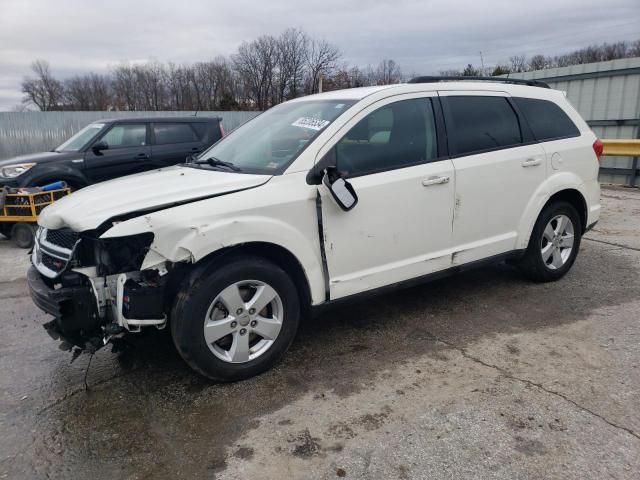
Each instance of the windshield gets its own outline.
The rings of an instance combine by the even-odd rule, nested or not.
[[[276,106],[243,125],[200,155],[196,161],[186,165],[191,167],[208,168],[228,168],[247,173],[268,174],[272,175],[282,173],[315,138],[342,113],[355,102],[351,100],[311,100],[287,103]]]
[[[102,123],[94,123],[88,125],[82,129],[54,150],[58,152],[66,152],[78,151],[81,149],[99,133],[106,125]]]

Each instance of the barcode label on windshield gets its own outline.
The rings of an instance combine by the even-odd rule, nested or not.
[[[301,117],[290,125],[294,126],[318,131],[326,126],[331,122],[319,118],[307,117]]]

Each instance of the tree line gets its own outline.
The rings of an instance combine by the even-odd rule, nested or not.
[[[441,71],[440,75],[480,76],[485,75],[492,76],[546,69],[582,64],[613,60],[623,58],[640,57],[640,39],[632,42],[623,41],[611,43],[605,43],[588,46],[563,55],[547,56],[538,54],[528,58],[524,55],[515,55],[510,57],[508,62],[503,62],[491,67],[480,67],[469,64],[463,69],[456,69]]]
[[[61,80],[54,76],[47,61],[37,60],[32,65],[33,75],[25,77],[21,84],[25,105],[33,105],[42,111],[51,110],[234,110],[239,109],[262,110],[286,100],[318,92],[320,85],[325,90],[401,82],[402,78],[401,70],[396,61],[385,59],[376,67],[361,68],[342,62],[342,53],[338,47],[325,40],[314,38],[297,29],[289,29],[277,36],[266,35],[240,45],[237,52],[229,57],[216,56],[213,60],[182,65],[152,61],[142,64],[121,64],[113,67],[105,74],[93,72]]]
[[[124,63],[114,66],[105,74],[92,72],[62,80],[54,76],[48,63],[37,59],[32,65],[33,74],[24,78],[21,84],[25,105],[32,105],[41,110],[130,110],[134,111],[183,110],[263,110],[283,101],[324,90],[328,90],[398,83],[407,79],[400,65],[392,59],[382,59],[377,66],[360,67],[343,62],[343,55],[338,47],[325,40],[312,37],[297,29],[287,29],[278,36],[264,35],[250,42],[242,43],[235,54],[228,57],[219,56],[211,60],[182,65],[152,61],[141,64]],[[458,75],[467,76],[496,75],[640,56],[640,40],[633,42],[619,42],[588,46],[567,54],[554,56],[535,55],[528,59],[523,55],[512,56],[509,60],[491,67],[479,68],[469,64],[464,69],[441,71],[440,75]]]

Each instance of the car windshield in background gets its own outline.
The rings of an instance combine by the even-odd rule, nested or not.
[[[239,128],[200,155],[196,161],[186,165],[192,167],[225,169],[258,174],[281,174],[316,136],[355,102],[351,100],[311,100],[282,104],[267,111]]]
[[[84,147],[89,142],[106,126],[102,123],[94,123],[88,125],[82,129],[61,145],[54,150],[58,152],[69,152],[78,151]]]

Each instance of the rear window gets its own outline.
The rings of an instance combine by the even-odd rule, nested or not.
[[[581,135],[579,130],[564,111],[557,105],[550,101],[537,99],[523,98],[514,98],[515,103],[526,119],[533,132],[534,137],[539,141],[545,141],[562,138],[575,137]]]
[[[220,130],[219,123],[215,122],[200,122],[196,123],[191,124],[197,135],[200,141],[207,143],[213,143],[221,138],[221,134]]]
[[[155,144],[160,145],[178,143],[197,142],[198,139],[194,131],[188,123],[158,123],[154,125]]]
[[[465,155],[504,148],[521,144],[522,138],[518,117],[506,98],[498,96],[448,96],[442,98],[451,153],[455,155]]]

